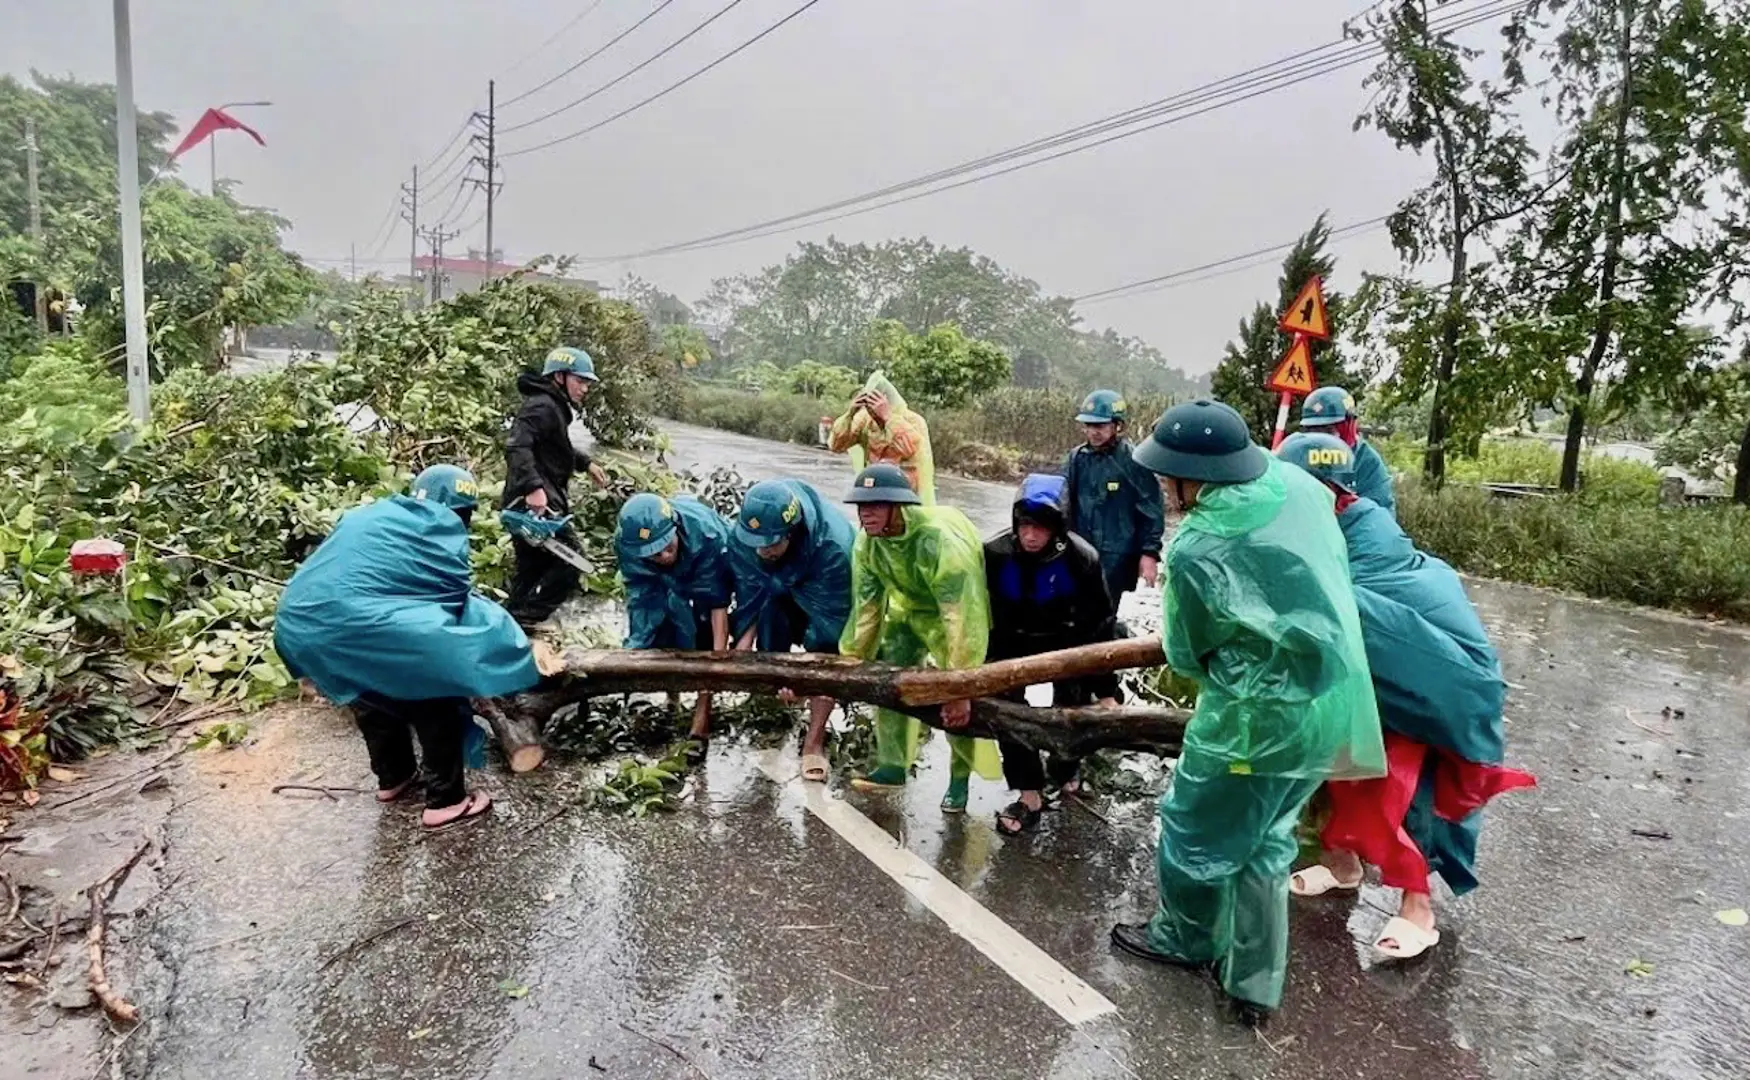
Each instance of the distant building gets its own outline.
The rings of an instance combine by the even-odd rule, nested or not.
[[[443,258],[439,260],[427,255],[418,256],[412,261],[416,276],[414,282],[424,296],[431,296],[431,276],[434,264],[442,274],[441,295],[447,297],[477,290],[489,277],[500,276],[522,269],[522,265],[506,262],[501,251],[494,251],[495,258],[489,262],[482,251],[469,249],[465,258]],[[603,291],[600,283],[590,279],[556,276],[550,273],[537,271],[528,276],[540,280],[549,281],[599,294]],[[408,278],[403,274],[395,280],[405,288],[408,284]]]

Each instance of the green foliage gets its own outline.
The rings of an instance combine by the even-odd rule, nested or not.
[[[788,392],[816,399],[839,406],[846,405],[859,389],[863,380],[857,371],[844,367],[826,364],[811,360],[805,360],[782,372],[782,385]]]
[[[634,757],[623,760],[615,771],[597,787],[590,789],[587,800],[589,806],[642,818],[653,812],[671,811],[679,807],[678,798],[688,771],[686,760],[686,742],[681,742],[658,760],[647,762]]]
[[[1678,464],[1694,473],[1732,480],[1734,497],[1738,503],[1750,505],[1750,353],[1737,362],[1714,375],[1707,393],[1708,405],[1673,432],[1659,446],[1659,459],[1662,464]]]
[[[1449,487],[1436,493],[1412,481],[1399,489],[1399,520],[1420,546],[1467,572],[1578,592],[1592,596],[1750,622],[1750,562],[1742,554],[1750,548],[1750,511],[1736,506],[1705,508],[1656,506],[1567,497],[1514,500],[1495,499],[1475,488]]]
[[[883,368],[913,408],[956,408],[1006,382],[1012,372],[1009,357],[994,344],[969,337],[953,324],[937,324],[923,334],[913,334],[895,320],[881,319],[870,325],[865,349],[877,367]]]
[[[1334,336],[1345,328],[1348,303],[1343,295],[1329,289],[1336,260],[1325,250],[1331,233],[1323,213],[1285,256],[1274,302],[1260,302],[1240,324],[1237,338],[1229,344],[1211,379],[1213,396],[1237,409],[1247,421],[1255,440],[1268,446],[1275,425],[1280,395],[1263,387],[1292,341],[1276,328],[1280,314],[1315,274],[1326,281],[1326,305]],[[1366,374],[1349,371],[1342,347],[1331,341],[1312,344],[1317,385],[1346,386],[1359,396],[1368,380]]]
[[[195,732],[189,743],[190,750],[197,751],[213,748],[228,749],[239,745],[247,738],[249,731],[248,725],[241,721],[225,721],[203,728]]]
[[[1461,484],[1502,483],[1556,486],[1561,469],[1561,453],[1537,439],[1483,439],[1473,455],[1465,458],[1447,458],[1447,480]],[[1651,466],[1602,454],[1590,454],[1583,459],[1580,498],[1589,502],[1650,506],[1657,502],[1661,475]],[[1393,469],[1414,476],[1419,470],[1423,452],[1422,444],[1406,437],[1378,440],[1373,443]]]

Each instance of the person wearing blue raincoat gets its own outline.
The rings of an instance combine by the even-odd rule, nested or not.
[[[327,699],[352,708],[379,785],[378,801],[391,802],[412,790],[420,771],[412,743],[416,736],[423,761],[426,802],[423,823],[433,829],[484,813],[492,804],[485,794],[469,795],[464,786],[464,739],[473,721],[469,698],[507,695],[533,687],[540,679],[528,639],[505,609],[472,591],[468,529],[478,496],[473,476],[457,466],[437,464],[418,475],[408,495],[397,495],[351,511],[294,575],[283,592],[275,619],[274,644],[291,674],[312,681]]]
[[[1298,433],[1284,442],[1277,455],[1324,482],[1336,496],[1335,510],[1345,541],[1377,703],[1384,730],[1388,772],[1382,779],[1330,784],[1330,818],[1321,835],[1325,850],[1320,863],[1292,875],[1290,890],[1301,897],[1360,887],[1364,861],[1380,867],[1382,883],[1404,891],[1400,910],[1375,940],[1375,950],[1385,959],[1410,959],[1438,943],[1429,877],[1438,873],[1456,896],[1476,888],[1475,857],[1483,803],[1504,792],[1536,783],[1528,773],[1503,767],[1505,683],[1496,653],[1457,573],[1443,561],[1418,549],[1389,512],[1355,491],[1354,452],[1335,435]]]
[[[1334,435],[1354,451],[1353,490],[1359,496],[1369,499],[1395,518],[1396,502],[1391,471],[1377,451],[1360,436],[1359,417],[1354,396],[1341,387],[1327,386],[1315,390],[1302,401],[1299,427],[1302,432]]]
[[[618,515],[616,542],[620,576],[625,585],[628,628],[623,647],[630,649],[728,650],[730,644],[729,611],[734,594],[734,576],[728,549],[728,528],[722,516],[689,494],[669,498],[642,492],[629,499]],[[692,741],[688,756],[694,762],[703,760],[710,736],[711,695],[698,694],[689,736]]]
[[[1075,419],[1082,425],[1086,443],[1072,450],[1065,460],[1062,471],[1066,482],[1067,517],[1070,530],[1088,542],[1099,554],[1108,589],[1115,605],[1136,586],[1139,578],[1152,587],[1156,584],[1165,526],[1162,492],[1153,474],[1134,461],[1132,444],[1125,436],[1128,406],[1121,395],[1111,390],[1095,390],[1084,401]]]
[[[1184,517],[1166,553],[1163,644],[1169,667],[1198,683],[1198,695],[1169,788],[1159,803],[1158,906],[1150,922],[1113,928],[1113,946],[1140,959],[1196,967],[1212,966],[1243,1021],[1255,1023],[1280,1004],[1287,967],[1289,874],[1297,852],[1296,827],[1303,808],[1326,779],[1376,777],[1385,770],[1380,730],[1342,536],[1332,517],[1332,496],[1318,482],[1256,447],[1240,414],[1220,402],[1198,401],[1171,407],[1135,455],[1140,464],[1163,476]]]
[[[735,604],[731,627],[739,649],[757,648],[765,652],[788,652],[796,645],[811,653],[836,654],[851,605],[851,557],[855,534],[847,517],[825,502],[817,490],[799,479],[761,481],[750,488],[736,517],[730,550],[735,579]],[[825,752],[826,729],[834,703],[830,696],[809,698],[809,726],[802,745],[802,776],[805,781],[826,782],[831,766]],[[788,689],[779,692],[782,700],[794,700]]]

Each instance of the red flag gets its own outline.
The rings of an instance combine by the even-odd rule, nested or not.
[[[249,135],[260,145],[265,146],[265,142],[259,133],[227,113],[215,108],[208,108],[171,154],[172,161],[218,131],[224,129],[239,130]]]

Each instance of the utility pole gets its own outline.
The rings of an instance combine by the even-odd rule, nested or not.
[[[39,259],[47,255],[42,250],[43,232],[42,228],[39,185],[39,164],[35,120],[27,117],[25,121],[25,147],[27,158],[27,180],[30,235],[37,245]],[[48,329],[46,287],[40,279],[33,284],[35,317],[39,333],[46,334]]]
[[[356,242],[349,242],[349,281],[356,283],[357,279]]]
[[[477,147],[484,141],[485,156],[474,155],[471,162],[484,168],[484,179],[470,178],[466,182],[484,190],[486,198],[485,220],[486,230],[486,280],[494,278],[496,265],[494,217],[496,192],[503,186],[497,179],[497,164],[495,144],[495,81],[489,79],[488,94],[488,109],[485,114],[475,113],[471,119],[484,125],[484,136],[477,134],[471,137]]]
[[[402,184],[403,204],[402,218],[410,224],[410,247],[409,284],[413,307],[419,307],[421,291],[418,286],[417,263],[418,242],[420,233],[418,222],[418,166],[414,165],[411,186]]]
[[[116,61],[116,124],[126,351],[126,371],[130,415],[141,425],[150,421],[150,379],[148,366],[143,269],[137,123],[134,97],[129,0],[112,0]]]
[[[430,282],[431,286],[430,298],[432,303],[439,303],[443,298],[442,286],[444,277],[443,264],[444,243],[460,235],[458,231],[446,231],[441,224],[421,230],[422,235],[426,237],[430,246],[431,256]]]

